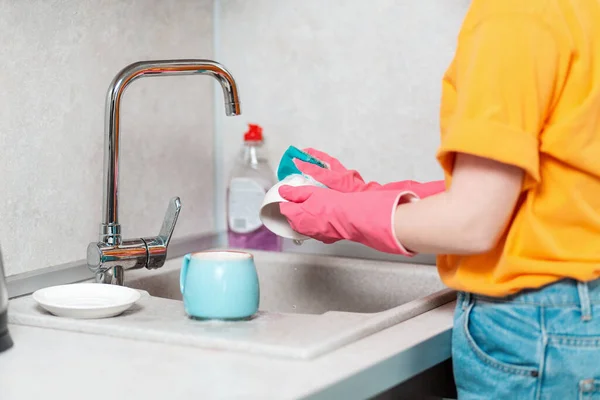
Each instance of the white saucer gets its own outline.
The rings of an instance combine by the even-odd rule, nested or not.
[[[63,317],[81,319],[89,319],[113,317],[122,313],[133,305],[141,296],[137,290],[121,286],[95,283],[79,283],[51,287],[40,289],[33,293],[32,297],[39,305],[54,315]]]

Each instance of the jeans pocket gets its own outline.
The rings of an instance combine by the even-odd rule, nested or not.
[[[465,312],[463,322],[463,328],[466,339],[473,353],[484,363],[491,367],[506,373],[534,377],[539,376],[539,347],[541,331],[537,325],[536,311],[532,306],[520,311],[514,306],[509,303],[489,304],[475,304],[471,303]]]
[[[579,400],[600,400],[600,380],[590,379],[583,380],[579,382]]]

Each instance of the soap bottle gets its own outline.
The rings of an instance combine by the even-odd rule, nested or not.
[[[245,133],[243,146],[232,171],[227,190],[227,209],[228,243],[229,247],[273,251],[281,251],[282,245],[282,239],[267,229],[262,223],[259,217],[260,207],[267,191],[277,182],[274,171],[270,168],[267,158],[264,154],[262,129],[259,125],[249,124],[249,130]]]

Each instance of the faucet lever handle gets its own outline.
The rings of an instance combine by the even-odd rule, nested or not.
[[[170,200],[163,223],[158,236],[166,248],[168,245],[175,228],[181,208],[181,202],[179,197],[175,197]]]
[[[165,263],[167,254],[167,249],[176,225],[177,220],[181,209],[181,203],[179,197],[173,197],[170,201],[161,229],[158,236],[145,238],[141,239],[146,243],[147,255],[146,268],[151,269],[159,268]]]

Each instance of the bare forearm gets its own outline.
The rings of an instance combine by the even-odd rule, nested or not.
[[[485,251],[488,244],[486,235],[478,230],[481,226],[474,221],[473,213],[464,212],[464,207],[458,206],[450,193],[444,192],[413,203],[408,203],[398,206],[395,216],[394,225],[396,237],[407,249],[418,253],[441,254],[471,254]]]
[[[418,253],[449,254],[476,254],[486,252],[495,246],[505,229],[519,197],[523,173],[519,168],[472,156],[459,155],[455,167],[452,185],[449,190],[412,203],[401,204],[397,208],[394,219],[394,228],[397,239],[408,249]]]

